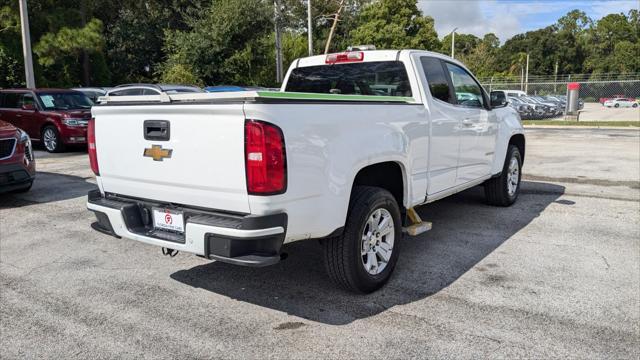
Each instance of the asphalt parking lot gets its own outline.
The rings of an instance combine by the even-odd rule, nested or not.
[[[89,229],[94,216],[85,209],[86,192],[95,187],[85,152],[50,155],[38,152],[38,179],[30,193],[0,196],[0,358],[407,358],[447,357],[552,358],[638,358],[640,354],[640,134],[639,130],[565,129],[529,129],[521,199],[512,208],[495,208],[483,204],[480,187],[419,209],[422,217],[433,222],[433,230],[416,238],[405,238],[395,273],[387,287],[369,296],[352,295],[336,289],[324,274],[319,246],[315,240],[288,245],[289,258],[275,266],[259,269],[238,267],[182,254],[172,259],[162,256],[158,248],[101,234]]]
[[[640,107],[633,108],[631,107],[622,108],[606,107],[598,103],[585,103],[583,108],[580,112],[579,121],[640,121]]]

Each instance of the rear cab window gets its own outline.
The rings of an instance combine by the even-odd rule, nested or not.
[[[411,87],[405,65],[400,61],[373,61],[369,62],[350,63],[301,67],[292,70],[285,88],[286,92],[297,92],[327,94],[356,95],[412,97]]]
[[[421,57],[420,59],[425,75],[429,88],[429,90],[433,98],[445,102],[452,104],[456,104],[456,101],[442,64],[441,60],[433,57]]]

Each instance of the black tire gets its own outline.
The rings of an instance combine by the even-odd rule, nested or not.
[[[522,158],[519,149],[514,145],[509,145],[501,174],[499,176],[486,181],[484,187],[486,200],[490,205],[499,206],[510,206],[516,201],[519,193],[522,174]],[[510,195],[509,188],[509,166],[513,158],[517,158],[518,168],[518,175],[517,184],[514,192]]]
[[[395,267],[399,253],[399,245],[402,235],[400,210],[396,201],[392,194],[388,191],[380,188],[367,186],[357,186],[353,189],[345,227],[342,235],[322,240],[325,267],[329,276],[337,285],[350,291],[361,293],[370,293],[382,287],[389,279]],[[378,274],[371,274],[366,270],[361,250],[363,233],[367,225],[367,220],[379,209],[386,209],[393,219],[394,231],[393,245],[389,259],[383,270]]]
[[[42,130],[41,139],[41,143],[47,152],[54,153],[60,152],[64,150],[64,145],[61,138],[59,133],[55,126],[47,125]],[[44,138],[49,134],[54,137],[55,143],[55,147]]]
[[[613,106],[617,108],[621,106],[620,105],[616,103],[616,104]]]
[[[635,102],[632,106],[633,108],[637,108],[638,106],[637,102],[636,104]]]

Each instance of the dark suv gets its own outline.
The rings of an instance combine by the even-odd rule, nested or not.
[[[91,115],[91,108],[93,104],[86,95],[78,91],[63,89],[5,89],[0,91],[0,119],[24,130],[34,141],[38,141],[50,152],[61,152],[66,145],[75,144],[86,144],[87,125]]]

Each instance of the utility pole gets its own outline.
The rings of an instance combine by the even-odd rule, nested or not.
[[[330,47],[331,42],[338,22],[339,21],[339,17],[344,5],[345,0],[341,0],[337,11],[335,15],[333,23],[331,29],[330,27],[330,32],[328,38],[325,48],[325,54],[328,54]]]
[[[283,77],[282,51],[281,46],[280,20],[280,8],[278,0],[274,0],[274,12],[275,34],[275,41],[276,63],[276,80],[278,84],[282,83]]]
[[[21,27],[23,48],[24,64],[25,67],[26,85],[27,88],[35,88],[35,83],[32,58],[30,33],[29,26],[27,3],[26,0],[19,0],[20,15],[21,21]]]
[[[313,55],[313,50],[312,21],[312,3],[311,5],[312,0],[307,0],[307,4],[308,30],[308,55],[311,56]]]
[[[529,65],[529,53],[527,53],[526,62],[526,67],[525,84],[525,88],[524,92],[528,94],[528,83]]]
[[[555,63],[554,78],[554,94],[557,93],[557,83],[558,65],[558,61],[557,59]]]
[[[458,28],[457,27],[453,29],[451,33],[452,34],[451,47],[451,58],[455,59],[454,58],[455,50],[455,33]]]

